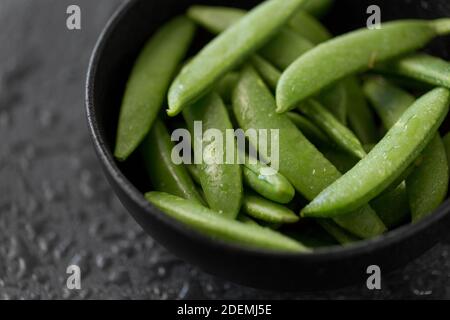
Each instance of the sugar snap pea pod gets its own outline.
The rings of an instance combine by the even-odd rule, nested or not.
[[[329,10],[333,4],[334,0],[311,0],[306,3],[302,6],[302,10],[303,10],[319,18],[324,16]]]
[[[330,140],[324,132],[319,128],[315,124],[305,117],[297,113],[293,112],[289,112],[285,115],[287,115],[294,125],[296,125],[299,130],[311,141],[318,144],[322,145],[326,145],[330,144]]]
[[[173,195],[161,192],[150,192],[144,195],[148,201],[168,215],[189,227],[214,239],[235,243],[240,245],[269,250],[277,250],[297,252],[308,252],[310,250],[298,242],[268,228],[264,228],[256,225],[250,225],[234,220],[230,220],[199,204]]]
[[[366,100],[362,89],[356,77],[350,77],[345,80],[345,84],[347,92],[347,99],[348,103],[347,112],[349,126],[358,138],[363,144],[371,144],[378,141],[377,130],[375,123],[375,119],[372,111],[369,107]]]
[[[299,10],[292,18],[287,25],[298,34],[311,42],[315,45],[323,42],[328,40],[332,37],[329,31],[315,18],[305,11]]]
[[[359,239],[351,234],[350,234],[341,228],[334,222],[328,219],[318,219],[318,223],[330,234],[342,245],[348,245],[357,242]]]
[[[286,23],[305,0],[268,0],[257,6],[241,19],[223,32],[207,45],[183,68],[170,87],[168,96],[169,108],[167,112],[169,116],[175,116],[185,107],[196,100],[210,89],[218,79],[237,65],[244,59],[262,46]]]
[[[436,86],[441,86],[450,88],[450,63],[442,59],[425,54],[416,54],[401,58],[380,66],[377,66],[377,70],[390,74],[394,74],[418,80]]]
[[[285,69],[302,54],[309,50],[314,46],[312,42],[307,39],[302,37],[290,28],[283,28],[278,34],[270,39],[270,41],[259,50],[260,55],[265,58],[278,68]],[[225,30],[232,25],[236,24],[239,20],[245,16],[246,11],[234,8],[220,7],[194,6],[188,10],[188,14],[194,21],[213,33],[219,33]]]
[[[426,216],[430,214],[440,206],[446,197],[448,189],[449,177],[449,173],[448,162],[445,147],[438,133],[424,150],[422,155],[423,159],[421,164],[410,175],[406,181],[407,190],[413,222],[417,222]]]
[[[380,77],[375,77],[367,80],[364,85],[364,92],[381,119],[385,128],[390,129],[398,120],[405,111],[414,103],[415,99],[411,94],[397,87]]]
[[[404,181],[399,185],[392,191],[384,194],[371,201],[371,205],[375,210],[380,218],[389,229],[392,229],[399,226],[407,221],[410,216],[410,209],[406,189],[406,185]]]
[[[251,194],[245,194],[242,208],[243,212],[244,212],[251,217],[265,222],[279,224],[288,224],[297,222],[299,218],[296,214],[286,207],[284,206],[258,196]]]
[[[447,114],[450,101],[450,91],[443,88],[437,88],[418,99],[400,118],[383,139],[376,145],[372,151],[353,168],[342,177],[323,191],[302,211],[302,215],[308,217],[336,217],[345,215],[349,212],[372,200],[399,177],[415,160],[435,135],[437,130]]]
[[[331,112],[342,124],[347,125],[347,118],[348,98],[347,89],[344,82],[340,82],[324,90],[318,95],[317,100]]]
[[[225,103],[230,103],[233,90],[239,78],[239,74],[234,72],[229,72],[231,73],[226,74],[220,81],[216,88],[216,91],[221,97]]]
[[[339,122],[329,111],[318,102],[313,100],[306,101],[299,106],[299,110],[305,114],[330,137],[332,141],[336,143],[336,145],[353,155],[361,159],[366,156],[366,152],[356,136],[346,127]]]
[[[278,130],[279,172],[285,176],[302,195],[311,200],[324,189],[340,177],[340,173],[302,134],[289,119],[286,115],[275,114],[275,99],[253,68],[247,66],[242,71],[241,78],[236,87],[233,96],[233,110],[240,127],[244,130],[255,129]],[[385,226],[368,205],[356,211],[355,216],[335,220],[339,225],[348,231],[362,238],[370,238],[382,234],[385,230]],[[259,145],[251,135],[249,137],[250,143],[254,146]],[[263,158],[270,158],[264,150],[258,150]],[[267,152],[271,151],[270,143]]]
[[[422,47],[436,36],[450,33],[450,18],[432,21],[416,20],[405,20],[383,23],[381,29],[371,30],[364,28],[335,38],[319,45],[298,58],[282,75],[277,87],[277,112],[280,113],[288,111],[296,107],[299,102],[317,93],[324,88],[345,77],[355,73],[365,71],[375,66],[378,62],[382,62],[413,51]]]
[[[295,197],[295,189],[285,177],[259,161],[250,161],[248,155],[242,169],[245,184],[261,195],[270,200],[280,203],[288,203]]]
[[[191,21],[184,17],[177,17],[166,24],[154,34],[144,47],[137,60],[130,75],[125,91],[120,112],[114,155],[118,160],[123,161],[138,147],[149,131],[151,126],[163,104],[167,90],[178,65],[185,55],[194,35],[195,27]]]
[[[266,60],[260,56],[259,55],[255,55],[251,58],[251,62],[253,66],[269,87],[273,90],[275,90],[279,79],[281,75],[281,74],[276,67],[275,67]]]
[[[201,196],[199,195],[191,178],[188,172],[184,166],[174,164],[171,157],[173,146],[171,139],[163,123],[157,119],[154,123],[153,127],[148,135],[142,144],[141,149],[145,166],[155,190],[167,192],[191,200],[203,203]]]
[[[360,159],[348,153],[336,148],[337,147],[331,146],[321,145],[319,149],[323,154],[341,173],[345,173],[355,166]]]
[[[205,199],[211,208],[229,218],[234,219],[239,212],[241,204],[243,193],[241,170],[240,166],[235,160],[235,164],[226,164],[227,152],[232,152],[227,147],[228,143],[225,142],[227,129],[232,129],[227,110],[219,96],[215,93],[211,93],[201,99],[183,111],[183,115],[191,134],[194,138],[194,154],[195,162],[199,164],[200,182],[205,195]],[[203,136],[209,129],[213,129],[221,134],[222,142],[215,136],[196,137],[195,132],[195,121],[201,121]]]

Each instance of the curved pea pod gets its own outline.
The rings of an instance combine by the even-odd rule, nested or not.
[[[261,221],[273,224],[289,224],[298,222],[299,218],[296,214],[286,207],[263,198],[250,194],[244,196],[244,199],[242,207],[243,211],[249,216]]]
[[[203,206],[195,202],[183,199],[176,196],[161,192],[150,192],[144,195],[148,201],[168,215],[173,218],[184,224],[188,227],[212,238],[245,246],[268,250],[276,250],[298,252],[309,252],[310,250],[298,242],[279,233],[268,228],[264,228],[256,225],[250,225],[234,220],[230,220]]]
[[[150,132],[142,144],[141,149],[145,166],[155,190],[167,192],[191,200],[203,203],[202,197],[198,193],[190,176],[183,164],[176,165],[172,160],[171,155],[174,147],[168,132],[163,123],[157,118]]]
[[[347,125],[347,110],[349,102],[348,99],[347,89],[343,82],[340,82],[324,90],[318,95],[317,100],[331,112],[342,124]]]
[[[275,99],[253,68],[247,66],[243,69],[240,80],[233,94],[233,111],[241,128],[247,131],[251,129],[257,130],[264,129],[268,130],[272,129],[278,131],[279,172],[289,180],[298,192],[311,200],[325,188],[341,176],[339,172],[302,134],[289,119],[286,115],[275,114]],[[365,206],[355,212],[354,216],[335,220],[339,225],[348,231],[362,238],[369,238],[379,235],[387,229],[369,206]],[[271,148],[266,151],[257,149],[262,157],[266,159],[270,158],[267,153]],[[249,134],[249,141],[255,147],[259,143]]]
[[[330,9],[332,6],[334,2],[334,0],[311,0],[313,1],[309,1],[302,6],[302,10],[304,10],[312,15],[313,15],[319,18],[324,16]]]
[[[231,219],[235,218],[239,212],[242,200],[243,192],[241,169],[239,164],[235,161],[236,147],[235,141],[233,139],[233,148],[228,148],[228,143],[226,141],[226,130],[233,129],[226,108],[219,96],[215,93],[211,93],[187,108],[183,111],[183,115],[194,141],[194,153],[195,163],[199,165],[199,177],[201,186],[204,192],[206,201],[212,209]],[[227,164],[227,158],[233,157],[233,164]],[[208,132],[215,135],[208,136]],[[232,156],[227,152],[233,152]],[[218,133],[219,137],[214,134]]]
[[[366,81],[363,88],[366,95],[382,121],[385,128],[390,129],[398,120],[407,109],[414,103],[415,99],[411,94],[393,85],[389,82],[380,77],[371,78]]]
[[[422,153],[422,162],[409,176],[406,181],[407,190],[413,222],[416,222],[430,214],[440,206],[445,199],[448,191],[449,173],[448,162],[445,147],[438,133],[428,145]]]
[[[258,225],[258,223],[254,220],[248,216],[244,214],[240,213],[237,218],[236,220],[245,224],[254,225]]]
[[[229,72],[231,73],[226,74],[220,81],[216,88],[216,92],[220,95],[224,102],[229,103],[231,102],[231,99],[232,93],[237,82],[239,78],[239,74],[234,72]]]
[[[254,55],[251,59],[251,62],[253,66],[265,82],[272,90],[275,90],[279,79],[281,75],[281,74],[278,69],[271,64],[266,60],[258,55]]]
[[[247,157],[242,169],[245,184],[261,195],[270,200],[280,203],[288,203],[295,197],[295,189],[285,177],[264,164],[254,159],[251,160]]]
[[[170,87],[168,96],[169,108],[167,112],[169,116],[175,116],[185,107],[199,98],[204,94],[226,73],[235,67],[244,59],[262,46],[286,23],[305,0],[268,0],[257,6],[241,19],[223,32],[207,45],[183,68]]]
[[[328,160],[342,173],[346,173],[356,165],[360,159],[348,153],[336,148],[332,146],[328,146],[322,145],[319,149]]]
[[[125,161],[129,156],[139,145],[148,133],[163,104],[167,90],[180,62],[186,53],[194,35],[195,27],[191,21],[184,17],[178,17],[169,22],[156,32],[144,47],[135,63],[127,83],[120,111],[114,155],[119,161]]]
[[[305,117],[297,113],[293,112],[289,112],[286,114],[293,124],[311,141],[318,144],[322,145],[326,145],[330,144],[330,140],[324,132],[319,128],[315,124]]]
[[[376,70],[384,73],[397,75],[410,78],[427,83],[434,86],[441,86],[450,88],[450,63],[442,59],[425,54],[413,54],[415,55],[410,55],[385,64],[386,65],[377,66]]]
[[[376,145],[372,151],[353,168],[342,177],[319,194],[302,212],[302,216],[313,217],[333,217],[344,216],[353,210],[370,201],[378,195],[396,180],[416,159],[434,136],[437,130],[447,114],[450,101],[450,93],[447,89],[437,88],[418,99],[401,117],[382,140]]]
[[[331,235],[342,245],[348,245],[356,242],[360,240],[359,239],[351,234],[350,234],[338,226],[337,224],[330,220],[326,219],[318,219],[318,223]]]
[[[361,159],[366,156],[366,152],[356,136],[346,127],[339,122],[329,111],[313,99],[299,105],[299,110],[305,114],[330,137],[333,142],[342,149]]]
[[[410,214],[410,209],[408,200],[408,196],[406,190],[406,185],[404,181],[393,190],[393,191],[386,193],[371,201],[371,205],[377,213],[386,226],[390,229],[397,227],[409,220]]]
[[[362,89],[356,77],[349,77],[345,82],[347,93],[348,106],[347,109],[348,124],[360,141],[364,144],[369,144],[376,143],[378,140],[377,132],[378,130],[375,124],[375,120],[373,112],[369,107],[366,100]]]
[[[291,29],[304,38],[316,45],[323,42],[328,40],[332,37],[329,31],[315,18],[305,11],[300,10],[292,17],[288,24]]]
[[[314,45],[308,39],[304,38],[289,28],[283,28],[273,37],[259,50],[259,54],[276,66],[281,69],[285,69],[302,54],[311,49]],[[240,9],[224,7],[192,6],[188,11],[188,14],[194,21],[213,33],[217,34],[224,31],[239,21],[246,15],[246,11]]]
[[[381,24],[383,28],[371,30],[364,28],[335,38],[319,45],[298,58],[282,75],[278,84],[276,97],[277,101],[277,112],[280,113],[288,111],[296,107],[299,102],[316,94],[333,83],[350,75],[373,68],[376,64],[416,50],[424,46],[436,36],[450,33],[450,18],[432,21],[416,20],[403,20]]]

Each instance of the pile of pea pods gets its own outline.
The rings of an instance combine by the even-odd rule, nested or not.
[[[160,27],[144,46],[130,74],[121,105],[114,155],[118,161],[125,161],[134,152],[140,153],[153,189],[144,195],[147,200],[170,217],[211,238],[252,248],[276,251],[310,252],[322,247],[345,245],[376,237],[402,225],[417,222],[434,212],[447,197],[449,178],[450,135],[442,136],[439,130],[449,110],[450,100],[450,62],[421,52],[434,37],[450,34],[450,19],[424,20],[401,20],[382,23],[380,28],[363,28],[334,38],[319,20],[332,4],[332,0],[267,0],[249,11],[228,7],[191,6],[184,16],[175,17]],[[279,134],[279,170],[266,175],[268,163],[262,160],[268,157],[251,135],[247,140],[258,152],[258,161],[251,161],[247,154],[245,163],[219,164],[209,161],[196,164],[176,164],[171,157],[175,145],[170,135],[179,126],[193,132],[195,121],[202,121],[202,130],[216,129],[224,133],[230,129],[277,129]],[[210,33],[210,40],[197,54],[187,56],[199,29]],[[212,139],[200,141],[209,151],[224,147]]]

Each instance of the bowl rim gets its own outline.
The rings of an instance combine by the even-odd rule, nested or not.
[[[140,0],[128,0],[117,7],[98,37],[89,61],[85,87],[85,103],[86,113],[89,130],[97,155],[102,163],[104,168],[122,190],[138,207],[142,208],[145,212],[187,237],[203,242],[215,249],[242,253],[258,257],[286,259],[331,260],[371,253],[407,240],[442,220],[450,211],[450,199],[446,200],[437,210],[416,224],[407,224],[385,233],[373,239],[361,240],[354,244],[346,246],[339,245],[315,249],[307,253],[295,253],[262,249],[243,246],[213,238],[196,231],[164,213],[146,200],[144,196],[121,171],[99,128],[94,102],[96,89],[95,82],[98,70],[99,61],[103,55],[106,44],[117,26],[121,23],[122,19]]]

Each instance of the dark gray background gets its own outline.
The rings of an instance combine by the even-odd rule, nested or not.
[[[378,292],[368,291],[363,284],[335,291],[313,293],[283,294],[260,291],[242,287],[211,276],[178,259],[147,236],[125,211],[110,188],[101,171],[89,139],[84,110],[84,82],[89,56],[98,35],[110,15],[123,0],[0,0],[0,295],[0,299],[95,298],[131,298],[166,299],[229,298],[234,299],[373,298],[450,298],[450,237],[421,257],[404,268],[389,275],[383,275],[382,290]],[[82,10],[82,31],[67,31],[65,23],[66,9],[69,4],[79,4]],[[82,269],[82,291],[72,291],[65,289],[67,265],[75,263]]]

